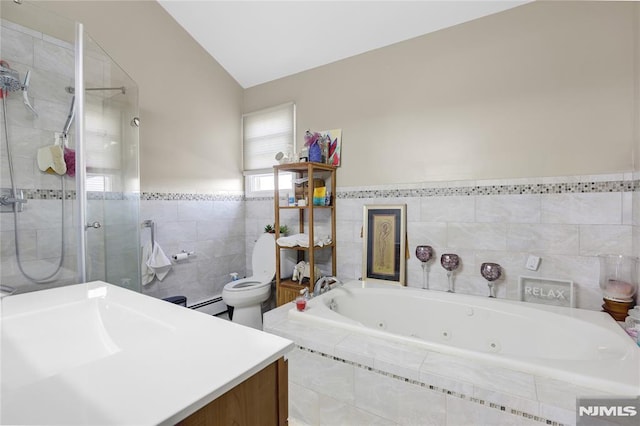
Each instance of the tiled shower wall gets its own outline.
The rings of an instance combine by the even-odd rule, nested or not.
[[[72,96],[64,90],[66,86],[73,86],[74,76],[74,45],[2,19],[1,24],[2,59],[20,74],[23,81],[27,71],[31,71],[30,85],[28,93],[32,104],[39,114],[35,116],[23,106],[22,92],[11,92],[6,99],[8,129],[12,150],[16,187],[26,191],[25,196],[28,200],[24,207],[24,212],[18,214],[20,257],[24,271],[35,277],[44,277],[55,270],[60,258],[60,241],[62,217],[61,177],[41,172],[36,163],[37,149],[54,143],[54,133],[62,130],[68,114]],[[41,289],[48,285],[34,285],[20,273],[16,259],[13,213],[0,213],[1,266],[1,282],[25,289]],[[75,179],[65,176],[66,196],[64,219],[65,229],[65,256],[62,270],[54,285],[69,284],[77,281],[74,223],[74,207]],[[4,130],[4,122],[0,122],[0,187],[11,188]],[[93,72],[100,80],[109,63],[107,58],[99,59],[94,56],[87,58],[87,73]]]
[[[439,256],[446,252],[458,253],[462,261],[454,280],[456,292],[487,296],[489,288],[479,272],[480,264],[489,261],[499,263],[505,272],[497,284],[497,297],[518,300],[518,280],[520,275],[574,281],[576,307],[599,310],[603,299],[598,285],[599,273],[598,254],[606,253],[629,255],[637,254],[632,240],[638,235],[638,183],[630,173],[606,175],[485,181],[440,182],[436,184],[422,184],[382,187],[337,188],[337,233],[338,275],[342,280],[356,279],[362,276],[362,240],[361,235],[363,206],[369,204],[406,204],[409,258],[407,262],[408,286],[421,287],[423,278],[421,264],[415,257],[415,246],[426,243],[434,248],[436,256],[430,263],[429,280],[431,289],[445,290],[447,286],[445,271],[439,264]],[[247,229],[255,229],[273,219],[272,200],[249,200],[247,204]],[[542,261],[537,271],[526,270],[525,263],[529,254],[541,257]]]

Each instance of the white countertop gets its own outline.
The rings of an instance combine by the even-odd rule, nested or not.
[[[94,282],[1,298],[1,315],[0,424],[130,425],[173,424],[191,414],[286,354],[294,346],[291,341],[102,282]]]

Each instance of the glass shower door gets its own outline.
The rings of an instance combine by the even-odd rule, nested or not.
[[[90,36],[84,33],[84,64],[84,158],[86,174],[85,184],[86,202],[86,265],[87,281],[101,280],[140,292],[139,203],[138,136],[138,89],[135,83],[106,53]]]

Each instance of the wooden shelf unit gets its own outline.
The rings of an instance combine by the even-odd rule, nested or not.
[[[315,277],[315,251],[320,250],[331,250],[331,275],[336,276],[336,211],[335,206],[336,184],[336,167],[322,163],[305,162],[301,163],[293,163],[274,166],[274,181],[275,185],[274,194],[275,222],[276,241],[280,236],[280,210],[298,210],[299,233],[307,233],[309,238],[309,247],[284,247],[276,246],[276,297],[278,306],[294,300],[302,288],[307,287],[312,294],[315,282],[321,277]],[[309,177],[305,195],[308,201],[308,206],[280,206],[279,172],[292,172],[297,178]],[[298,261],[305,260],[310,263],[310,279],[306,286],[282,277],[291,275],[289,270],[284,275],[281,269],[281,250],[292,250],[297,251]],[[329,209],[331,225],[331,243],[322,247],[314,246],[315,237],[314,232],[314,213],[315,209]],[[330,184],[327,188],[331,195],[331,206],[313,206],[314,178],[330,179]]]

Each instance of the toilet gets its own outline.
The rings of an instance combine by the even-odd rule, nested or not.
[[[275,234],[263,233],[258,239],[254,247],[252,255],[252,264],[253,276],[231,282],[225,285],[222,292],[222,298],[225,303],[234,308],[232,321],[243,325],[262,330],[262,321],[261,304],[270,298],[271,284],[274,278],[276,270],[275,257]]]

